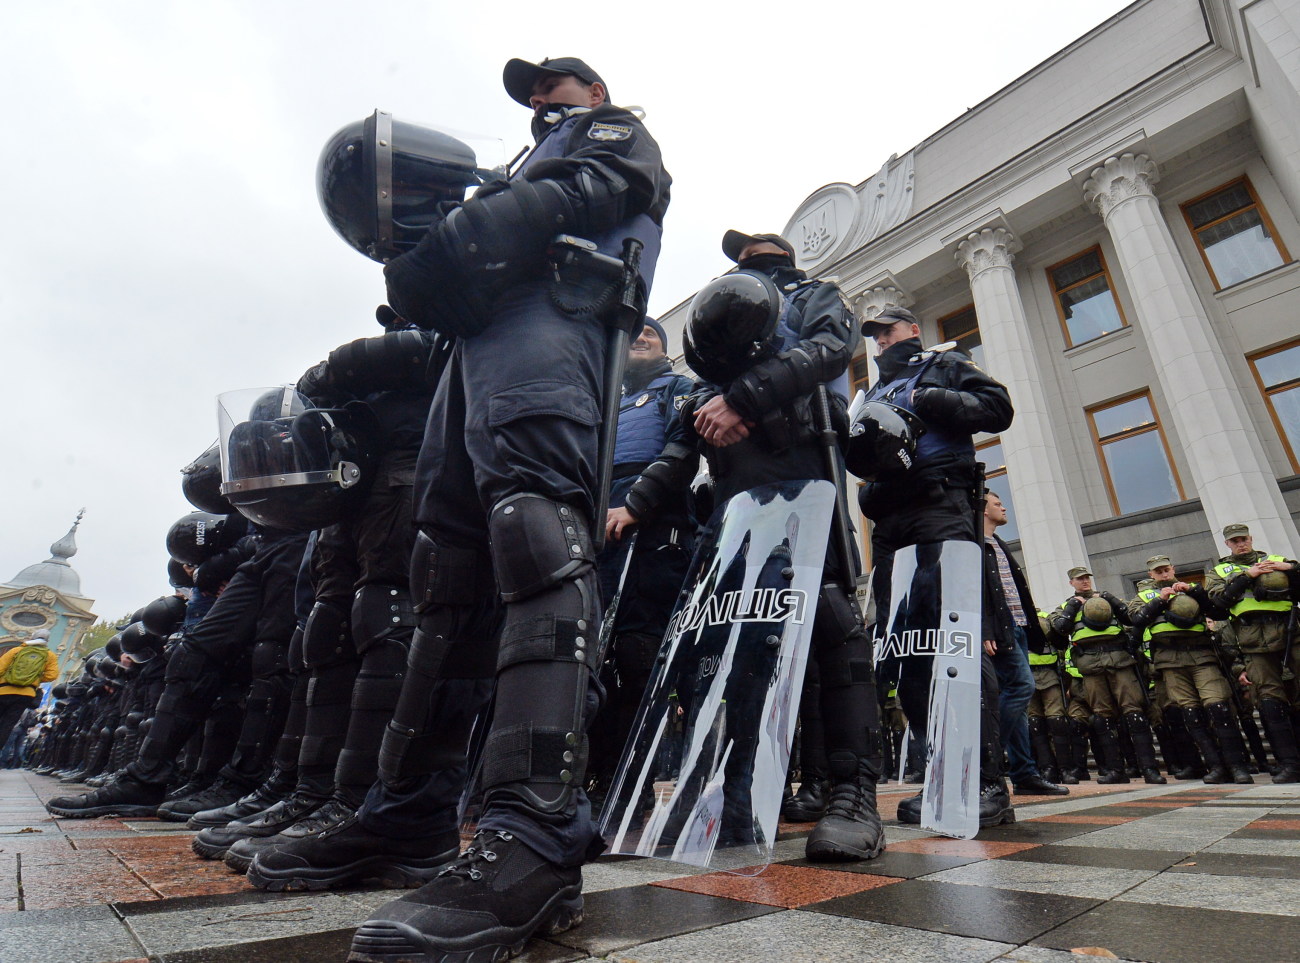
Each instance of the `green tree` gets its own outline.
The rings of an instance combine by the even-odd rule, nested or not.
[[[118,632],[118,625],[129,621],[131,613],[127,613],[115,620],[101,620],[91,627],[83,636],[78,646],[78,656],[82,658],[103,647],[111,637]]]

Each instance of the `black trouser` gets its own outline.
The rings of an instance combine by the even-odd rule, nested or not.
[[[291,683],[288,665],[288,648],[294,627],[294,586],[307,538],[306,534],[267,539],[254,557],[240,566],[206,616],[169,656],[165,687],[148,734],[129,770],[133,776],[145,782],[165,782],[170,777],[175,759],[192,734],[198,730],[221,691],[226,677],[251,655],[252,682],[235,755],[225,773],[248,783],[259,779],[268,764],[284,722]]]

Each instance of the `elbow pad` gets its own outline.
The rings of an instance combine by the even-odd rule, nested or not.
[[[345,388],[358,397],[377,391],[427,386],[426,374],[431,356],[436,348],[436,342],[423,332],[414,330],[401,330],[377,337],[357,339],[332,351],[327,362],[334,385]]]
[[[727,393],[728,404],[743,416],[754,418],[778,408],[797,397],[806,396],[821,382],[818,369],[812,356],[801,347],[796,347],[756,366],[733,382]]]
[[[666,446],[660,458],[646,467],[627,493],[625,503],[629,511],[640,520],[674,496],[683,499],[698,467],[698,456],[685,445],[672,443]]]

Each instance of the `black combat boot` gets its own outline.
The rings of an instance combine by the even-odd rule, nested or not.
[[[1034,751],[1036,767],[1041,775],[1051,783],[1059,783],[1061,775],[1052,748],[1047,719],[1042,717],[1029,716],[1028,723],[1031,745]]]
[[[1164,721],[1162,725],[1152,727],[1166,764],[1166,771],[1177,779],[1202,779],[1206,774],[1209,761],[1202,758],[1199,745],[1189,731],[1188,711],[1176,705],[1170,705],[1164,709]]]
[[[834,780],[825,814],[817,823],[806,843],[806,857],[811,861],[834,862],[871,859],[879,855],[885,848],[883,828],[877,811],[876,790],[878,776],[874,766],[866,760],[854,760],[856,771],[851,775],[841,775],[835,771],[837,762],[832,752],[831,763]]]
[[[334,828],[355,814],[355,808],[337,798],[332,798],[322,806],[309,815],[303,817],[273,836],[250,836],[239,839],[231,845],[223,858],[226,865],[238,872],[247,872],[256,856],[277,846]]]
[[[1069,718],[1071,758],[1072,762],[1070,773],[1079,782],[1091,781],[1091,775],[1088,765],[1089,741],[1090,732],[1088,723]]]
[[[1206,765],[1202,779],[1205,784],[1220,784],[1229,782],[1232,778],[1226,767],[1224,759],[1215,740],[1208,727],[1209,719],[1206,710],[1201,707],[1183,710],[1188,731],[1197,744],[1200,754]]]
[[[1249,784],[1253,783],[1245,744],[1233,710],[1227,703],[1218,702],[1210,705],[1207,711],[1226,766],[1231,773],[1232,781],[1237,784]]]
[[[1005,780],[1000,778],[982,781],[979,798],[979,824],[982,829],[1004,824],[1016,823],[1016,816]]]
[[[1126,784],[1131,780],[1124,770],[1124,763],[1119,743],[1119,727],[1117,721],[1094,716],[1094,731],[1097,741],[1099,770],[1096,782],[1103,785]]]
[[[140,817],[153,817],[165,795],[165,785],[145,783],[126,773],[122,777],[107,785],[84,795],[55,798],[46,803],[47,810],[57,816],[68,818],[87,818],[113,816]]]
[[[293,839],[255,856],[248,869],[248,881],[259,888],[272,891],[303,890],[323,890],[349,882],[375,879],[394,887],[420,886],[434,877],[459,851],[459,832],[454,830],[431,838],[392,839],[363,829],[355,814],[318,833]]]
[[[276,835],[303,817],[309,815],[324,803],[325,797],[296,792],[261,812],[229,823],[224,826],[204,829],[191,840],[192,851],[202,859],[221,859],[236,841],[243,838],[272,836]],[[241,867],[232,867],[242,872],[248,868],[246,864]]]
[[[1071,745],[1069,720],[1063,716],[1046,719],[1054,757],[1057,762],[1057,770],[1054,774],[1061,778],[1050,780],[1065,785],[1079,784],[1079,777],[1074,767],[1073,750]]]
[[[1166,784],[1167,780],[1161,773],[1157,765],[1154,743],[1150,726],[1146,716],[1140,712],[1131,712],[1126,714],[1124,723],[1133,744],[1135,754],[1141,774],[1147,784]]]
[[[295,780],[292,775],[277,769],[267,781],[234,802],[227,805],[198,812],[189,818],[185,826],[190,829],[203,829],[224,826],[233,821],[245,819],[263,812],[292,792]]]
[[[507,831],[480,831],[465,852],[443,869],[433,881],[404,897],[382,906],[355,934],[349,959],[353,963],[390,963],[428,961],[443,963],[502,960],[519,953],[532,935],[557,935],[583,921],[582,877],[579,867],[562,867],[547,861]]]
[[[1259,705],[1259,711],[1264,729],[1279,767],[1273,772],[1272,781],[1276,784],[1293,783],[1300,782],[1300,749],[1291,723],[1289,707],[1279,700],[1273,699],[1261,699]]]
[[[256,782],[248,782],[238,781],[223,774],[216,779],[208,788],[185,797],[172,799],[164,802],[157,808],[157,815],[160,819],[177,822],[186,822],[192,817],[201,812],[226,806],[237,801],[254,789]]]
[[[830,784],[824,777],[813,773],[806,773],[798,791],[783,804],[781,816],[784,821],[797,823],[815,823],[825,815],[828,803]]]

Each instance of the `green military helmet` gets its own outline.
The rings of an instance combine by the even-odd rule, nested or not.
[[[1187,594],[1179,593],[1171,597],[1167,613],[1167,620],[1177,628],[1190,629],[1203,622],[1203,617],[1201,605],[1196,599]]]
[[[1085,626],[1095,631],[1100,631],[1109,627],[1113,620],[1114,614],[1110,603],[1099,595],[1095,595],[1086,599],[1082,607],[1082,621]]]
[[[1290,582],[1287,571],[1271,571],[1263,573],[1255,578],[1253,582],[1253,593],[1255,598],[1260,601],[1283,601],[1288,599],[1290,594]]]

